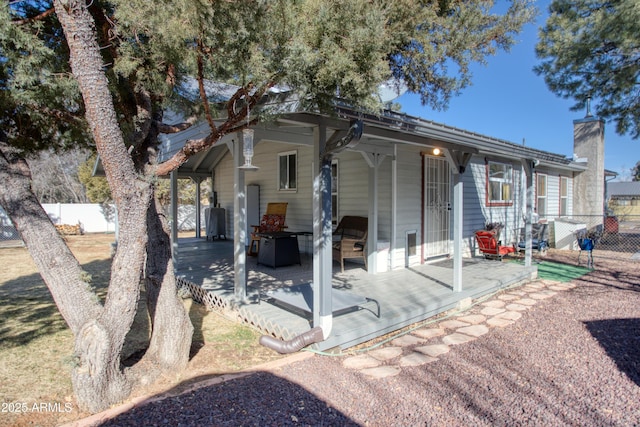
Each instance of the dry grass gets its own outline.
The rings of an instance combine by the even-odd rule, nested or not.
[[[28,425],[53,426],[89,415],[80,412],[75,404],[70,380],[71,358],[73,351],[73,337],[59,313],[31,258],[25,248],[0,248],[0,326],[0,406],[0,425]],[[195,378],[214,376],[237,371],[281,356],[259,345],[257,332],[227,319],[218,314],[206,311],[202,306],[185,299],[185,307],[189,312],[195,328],[190,365],[186,371],[171,378],[165,378],[150,387],[138,390],[135,395],[157,393],[190,382]],[[103,295],[110,276],[110,250],[114,235],[97,234],[66,237],[68,244],[83,266],[92,276],[92,281],[99,294]],[[148,337],[148,318],[142,304],[124,351],[125,356],[142,352]],[[59,404],[63,411],[20,414],[6,411],[15,408],[15,403],[26,403],[30,410],[34,404],[47,403]],[[67,403],[71,405],[71,412],[63,412]]]

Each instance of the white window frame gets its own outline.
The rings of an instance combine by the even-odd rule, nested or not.
[[[560,176],[559,191],[560,197],[559,204],[559,216],[565,216],[569,215],[569,178],[564,176]]]
[[[546,218],[548,211],[548,174],[540,174],[536,173],[536,212],[540,218]]]
[[[278,191],[285,192],[297,192],[298,175],[297,154],[297,150],[293,150],[291,151],[278,153],[277,164],[277,185]],[[283,158],[287,158],[286,167],[286,174],[287,174],[285,187],[282,185],[281,172],[281,162]],[[289,157],[294,156],[294,167],[296,169],[292,173],[296,175],[293,178],[293,186],[291,185],[292,183]]]
[[[513,205],[514,195],[514,169],[512,164],[492,161],[488,161],[486,167],[486,202],[487,206],[509,206]],[[491,170],[493,165],[505,168],[504,169],[503,176],[492,175]],[[491,190],[492,184],[496,184],[500,187],[498,191],[500,198],[494,198]],[[504,196],[507,191],[508,196],[506,199]]]

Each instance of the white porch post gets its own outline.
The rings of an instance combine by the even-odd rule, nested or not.
[[[386,156],[378,153],[369,153],[361,152],[369,166],[369,173],[368,194],[369,198],[368,217],[367,252],[367,272],[370,274],[377,274],[377,254],[378,232],[378,177],[379,167]]]
[[[245,189],[245,180],[244,171],[238,168],[245,162],[242,155],[242,134],[238,132],[236,140],[232,141],[233,146],[232,153],[233,157],[234,191],[234,203],[233,205],[234,213],[234,296],[237,302],[242,302],[246,300],[247,271],[246,266],[246,212]]]
[[[178,188],[177,169],[170,172],[170,188],[171,210],[171,215],[172,219],[171,224],[171,233],[172,255],[172,260],[175,272],[177,269],[178,247],[178,197],[179,199]]]
[[[321,327],[325,341],[329,336],[332,329],[332,239],[331,214],[331,159],[324,158],[327,137],[326,132],[326,126],[321,122],[319,126],[314,129],[314,159],[312,167],[313,171],[313,197],[312,201],[313,213],[313,327]]]
[[[462,177],[471,158],[471,153],[467,153],[455,150],[445,150],[444,153],[449,163],[453,173],[454,181],[453,208],[453,222],[454,227],[453,231],[454,247],[453,274],[453,288],[454,292],[462,292],[462,254],[463,232],[463,217],[464,207],[463,202],[464,198],[463,183]]]
[[[389,262],[389,267],[392,271],[395,267],[394,262],[395,257],[394,257],[397,244],[396,240],[397,236],[397,210],[398,206],[397,199],[398,180],[397,167],[397,145],[393,144],[393,153],[391,169],[391,181],[392,179],[391,188],[391,231],[390,235]]]
[[[196,198],[195,202],[196,206],[195,219],[196,234],[196,238],[201,238],[201,197],[200,195],[202,178],[196,177],[194,180],[196,184]]]
[[[529,268],[532,264],[532,225],[533,215],[534,197],[535,191],[533,182],[534,170],[534,166],[532,161],[528,159],[522,159],[522,163],[526,178],[526,202],[525,225],[525,266]]]
[[[459,173],[454,173],[454,193],[453,197],[454,235],[454,246],[453,281],[453,288],[454,292],[462,292],[462,252],[463,230],[463,186],[462,175]]]

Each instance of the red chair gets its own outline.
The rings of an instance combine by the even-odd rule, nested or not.
[[[485,258],[501,260],[507,254],[516,252],[516,248],[513,246],[502,246],[496,236],[495,230],[479,230],[475,232],[475,237],[478,244],[478,248]]]

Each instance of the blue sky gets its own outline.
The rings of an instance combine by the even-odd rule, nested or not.
[[[571,111],[572,101],[557,97],[548,90],[542,77],[535,74],[532,69],[538,62],[534,50],[537,39],[537,30],[546,20],[549,1],[537,1],[540,13],[535,24],[527,25],[522,33],[517,36],[518,43],[508,52],[500,52],[495,56],[489,57],[487,66],[477,65],[472,66],[472,85],[452,99],[446,111],[438,112],[420,104],[419,98],[412,94],[405,94],[394,101],[402,105],[402,111],[411,115],[520,144],[524,141],[527,146],[572,157],[573,151],[573,120],[584,118],[585,111]],[[619,174],[617,180],[630,180],[630,170],[640,159],[640,140],[634,140],[629,136],[616,135],[614,123],[607,122],[605,126],[605,168]],[[598,103],[594,100],[593,107]]]

